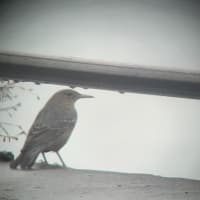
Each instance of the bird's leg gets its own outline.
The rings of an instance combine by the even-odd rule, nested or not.
[[[67,167],[64,162],[59,153],[59,152],[56,151],[56,153],[60,160],[64,168],[68,168]]]
[[[46,157],[44,152],[42,152],[42,155],[46,165],[47,164],[48,164]]]

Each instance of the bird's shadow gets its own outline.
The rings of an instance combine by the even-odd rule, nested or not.
[[[37,162],[39,163],[35,163],[33,167],[32,166],[31,170],[37,170],[52,169],[67,169],[67,168],[60,165],[56,163],[52,164],[51,164],[44,162]]]
[[[51,164],[44,162],[40,161],[42,162],[38,162],[33,165],[32,168],[27,169],[17,168],[16,169],[16,170],[25,171],[31,171],[29,172],[34,171],[44,170],[63,169],[68,169],[68,167],[64,167],[56,163],[52,164]]]

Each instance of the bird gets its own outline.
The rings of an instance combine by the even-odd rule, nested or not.
[[[63,167],[67,167],[66,166],[59,153],[59,151],[67,142],[70,137],[73,130],[77,121],[77,112],[75,107],[75,103],[78,99],[85,98],[92,98],[93,96],[81,94],[74,90],[69,89],[65,89],[57,92],[51,97],[45,105],[40,111],[36,117],[30,129],[23,147],[18,157],[10,163],[10,169],[16,169],[19,167],[23,170],[31,169],[35,162],[39,154],[41,153],[46,163],[48,163],[44,153],[52,151],[56,153],[62,163]]]

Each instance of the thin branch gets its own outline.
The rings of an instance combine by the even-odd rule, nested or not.
[[[4,81],[0,83],[0,90],[9,89],[10,88],[14,88],[15,86],[15,82],[12,83],[7,81]]]
[[[1,134],[0,133],[0,137],[3,138],[4,143],[5,142],[7,138],[10,142],[12,140],[10,139],[18,140],[18,138],[14,136],[9,136]]]
[[[4,122],[0,121],[0,125],[3,124],[10,126],[13,126],[19,128],[21,130],[23,130],[22,126],[20,125],[7,122]]]
[[[21,106],[21,103],[17,103],[17,104],[10,106],[2,108],[0,108],[0,112],[3,111],[7,111],[12,109],[13,110],[17,110],[17,107]]]
[[[4,133],[5,134],[0,134],[0,137],[2,137],[4,142],[7,140],[10,142],[12,139],[18,140],[18,136],[22,135],[26,135],[26,133],[20,125],[14,124],[7,122],[0,122],[0,128]],[[11,136],[4,125],[17,127],[17,128],[21,130],[22,131],[18,133],[17,136]]]
[[[18,95],[14,93],[16,92],[15,89],[19,89],[24,91],[25,92],[29,92],[29,94],[36,96],[36,97],[39,101],[40,97],[36,94],[34,93],[32,88],[28,88],[21,86],[17,84],[16,85],[17,81],[13,80],[6,80],[0,79],[0,106],[0,112],[6,112],[10,118],[11,116],[12,118],[13,112],[17,111],[20,106],[21,106],[21,102],[15,103],[15,105],[7,106],[6,104],[2,104],[6,101],[10,101],[15,99],[19,96]],[[3,138],[3,141],[7,141],[5,140],[11,141],[12,139],[17,140],[20,135],[27,135],[26,130],[25,132],[21,125],[0,121],[0,131],[3,133],[1,134],[0,132],[0,138]],[[15,132],[19,133],[14,136],[10,135],[9,130],[9,126],[11,127],[15,127]]]
[[[1,124],[0,125],[0,129],[2,129],[4,133],[8,136],[9,136],[9,134],[5,127]]]
[[[36,93],[34,93],[32,88],[26,88],[22,86],[16,85],[15,86],[15,87],[27,92],[31,92],[29,93],[32,94],[32,95],[37,97],[38,101],[40,98]]]

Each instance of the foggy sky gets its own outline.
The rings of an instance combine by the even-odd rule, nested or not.
[[[0,11],[0,24],[1,28],[0,35],[0,50],[15,51],[24,53],[28,53],[66,57],[74,57],[85,58],[103,61],[111,61],[127,63],[153,65],[164,67],[192,70],[199,71],[200,51],[200,25],[199,21],[200,17],[200,4],[198,1],[170,0],[126,0],[122,1],[118,0],[100,0],[81,0],[71,1],[63,0],[53,1],[37,0],[35,1],[2,1]]]

